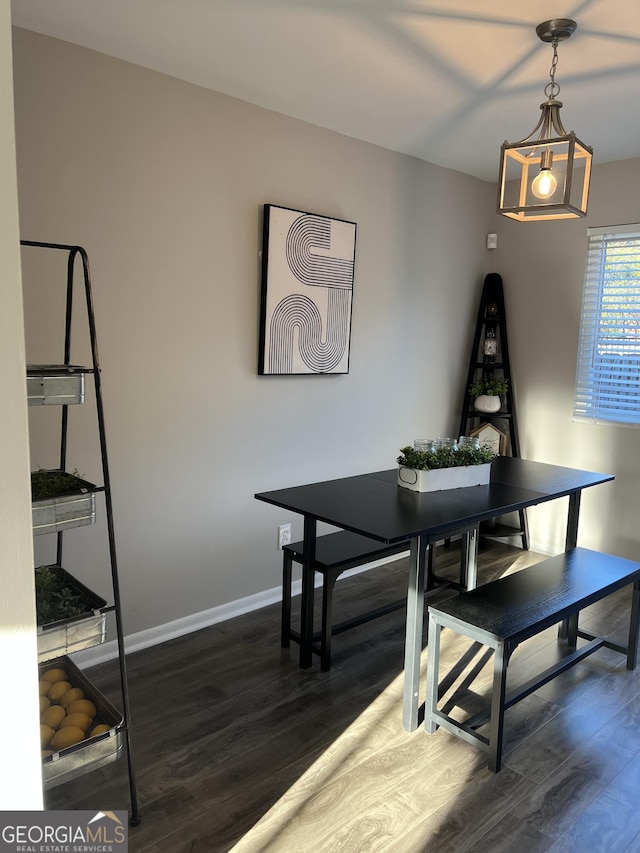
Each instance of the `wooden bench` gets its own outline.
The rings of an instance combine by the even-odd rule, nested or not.
[[[410,547],[408,542],[387,544],[347,531],[342,531],[318,537],[316,541],[316,555],[313,569],[323,575],[322,612],[322,625],[320,633],[314,636],[313,652],[320,655],[322,671],[330,670],[331,636],[398,609],[407,602],[403,599],[332,626],[333,587],[338,578],[344,571],[405,552]],[[291,628],[292,566],[292,562],[303,563],[303,541],[283,546],[283,580],[281,646],[287,648],[292,640],[299,643],[301,634]]]
[[[495,773],[501,768],[504,718],[505,711],[568,668],[604,646],[626,655],[628,669],[636,669],[640,607],[640,563],[581,548],[574,549],[433,606],[429,606],[429,627],[425,729],[430,734],[434,734],[438,726],[487,751],[489,769]],[[462,723],[437,708],[440,637],[442,627],[447,627],[493,649],[494,653],[493,682],[490,713],[482,713]],[[509,658],[519,643],[562,621],[566,627],[562,632],[573,651],[553,666],[536,676],[511,694],[506,695],[506,681]],[[627,646],[622,646],[581,630],[578,625],[579,610],[632,583],[633,590]],[[475,730],[488,720],[490,724],[488,739]],[[589,642],[577,648],[578,636]]]
[[[314,635],[313,653],[320,655],[322,671],[329,671],[330,665],[332,636],[399,609],[406,605],[406,596],[389,604],[342,622],[337,625],[332,625],[333,590],[337,579],[344,571],[408,551],[409,541],[387,544],[345,530],[317,537],[314,571],[323,575],[322,598],[322,620],[321,631]],[[283,583],[281,629],[281,647],[288,648],[291,640],[299,644],[300,634],[291,627],[292,562],[303,563],[303,541],[283,546]],[[430,547],[428,557],[426,589],[430,590],[437,584],[446,584],[465,589],[470,583],[475,585],[475,575],[467,579],[467,567],[463,559],[461,563],[459,584],[439,577],[434,573],[434,548]],[[464,535],[470,532],[466,530],[456,532]]]

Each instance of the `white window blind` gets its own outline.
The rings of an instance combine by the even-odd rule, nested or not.
[[[640,224],[588,229],[588,248],[578,350],[574,410],[574,420],[632,425],[640,425]]]

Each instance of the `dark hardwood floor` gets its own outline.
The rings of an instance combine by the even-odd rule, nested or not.
[[[316,659],[311,670],[301,671],[296,664],[298,648],[280,649],[278,604],[129,656],[133,749],[143,823],[129,831],[132,853],[215,853],[232,849],[237,853],[355,853],[365,851],[504,853],[640,852],[640,671],[627,672],[623,656],[603,649],[536,692],[507,713],[503,770],[495,775],[486,770],[486,754],[441,730],[429,737],[422,728],[409,735],[401,727],[404,611],[396,612],[335,637],[331,672],[321,673]],[[489,694],[491,662],[485,650],[450,632],[443,632],[442,669],[451,673],[458,714],[466,716],[482,706]],[[123,759],[45,792],[46,809],[128,809],[126,763]],[[338,582],[335,598],[335,621],[395,599],[406,587],[406,559]],[[510,667],[510,684],[521,683],[564,651],[553,628],[517,648]],[[625,643],[630,597],[628,589],[583,612],[582,623]],[[482,539],[479,582],[535,563],[541,556]],[[111,662],[92,669],[89,677],[118,705],[117,665]],[[459,551],[454,545],[438,555],[438,573],[457,566]]]

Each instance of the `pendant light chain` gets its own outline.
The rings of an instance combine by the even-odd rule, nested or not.
[[[555,75],[558,62],[558,55],[557,50],[558,42],[555,38],[552,43],[553,51],[553,57],[550,69],[550,82],[545,87],[544,92],[548,99],[556,99],[560,91],[560,85],[555,80]]]

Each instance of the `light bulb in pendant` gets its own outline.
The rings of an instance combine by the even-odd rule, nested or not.
[[[531,184],[531,192],[538,198],[542,200],[550,198],[554,193],[557,187],[557,180],[552,172],[553,158],[553,153],[550,148],[546,148],[542,153],[540,159],[540,170],[537,176],[533,180]]]
[[[557,187],[557,181],[550,169],[541,169],[537,176],[533,180],[531,186],[532,193],[539,199],[548,199],[553,195]]]

